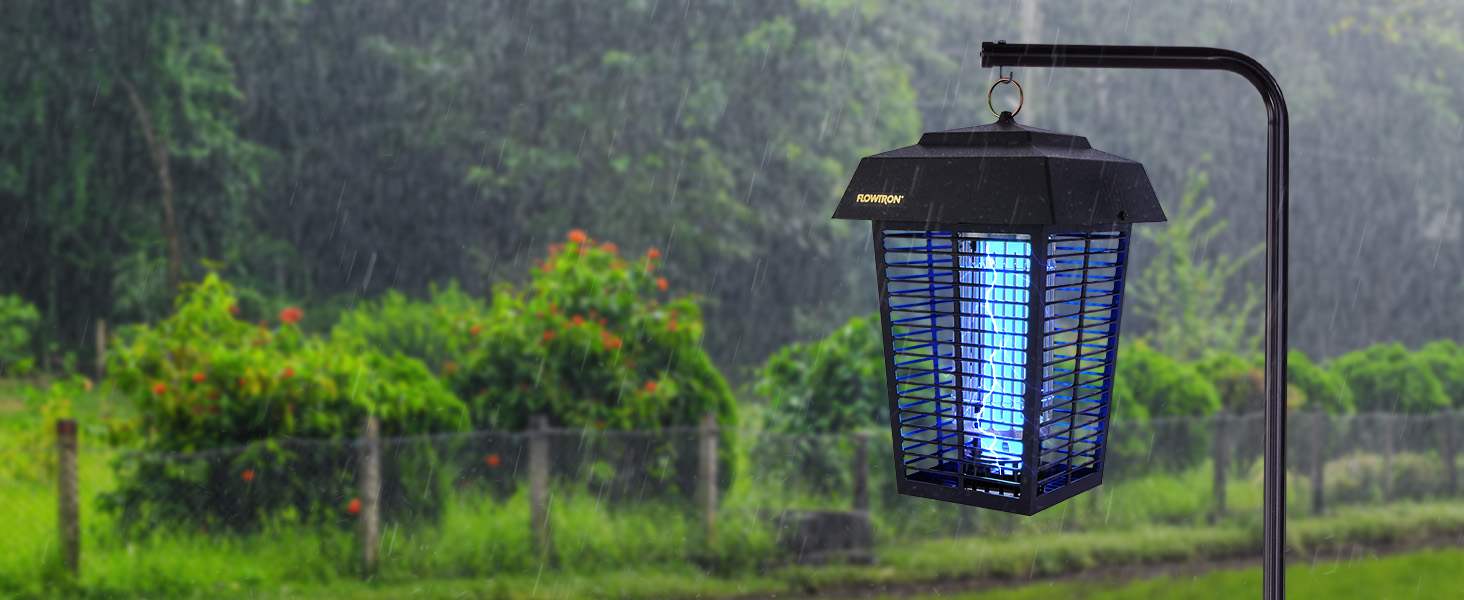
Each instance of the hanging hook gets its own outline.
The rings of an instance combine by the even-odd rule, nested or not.
[[[999,85],[1004,83],[1012,85],[1016,87],[1019,93],[1019,103],[1017,108],[1010,113],[1013,118],[1021,109],[1024,103],[1024,93],[1020,84],[1011,76],[1015,73],[1007,73],[1005,77],[1001,77],[1000,66],[999,69],[999,79],[992,84],[988,91],[988,108],[992,113],[1000,118],[1002,114],[995,110],[991,98],[995,88]]]

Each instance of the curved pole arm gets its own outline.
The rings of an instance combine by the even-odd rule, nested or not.
[[[1263,587],[1265,600],[1284,599],[1285,476],[1288,250],[1289,177],[1288,114],[1282,91],[1272,74],[1254,58],[1231,50],[1195,47],[1015,44],[984,42],[982,46],[982,67],[1056,67],[1214,70],[1234,72],[1248,79],[1262,95],[1268,112],[1266,215],[1265,366],[1263,538]]]

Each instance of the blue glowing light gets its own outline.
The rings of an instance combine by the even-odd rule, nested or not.
[[[1025,391],[1031,249],[1030,242],[1005,239],[959,239],[960,316],[962,429],[966,435],[963,441],[970,460],[975,461],[987,476],[1015,477],[1021,469],[1024,396]]]

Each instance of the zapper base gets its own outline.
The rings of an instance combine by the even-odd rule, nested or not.
[[[975,480],[958,476],[958,465],[953,461],[940,465],[937,469],[910,474],[909,478],[897,477],[897,491],[901,494],[1030,516],[1102,484],[1102,471],[1089,468],[1081,468],[1069,474],[1055,472],[1042,474],[1051,491],[1032,498],[1020,498],[1021,486],[1016,482],[1006,483],[989,480]],[[960,481],[964,481],[964,487],[957,487]]]

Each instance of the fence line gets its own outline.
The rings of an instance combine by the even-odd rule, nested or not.
[[[362,424],[361,438],[338,440],[295,439],[186,453],[114,452],[118,472],[140,477],[187,473],[198,478],[170,488],[164,480],[143,479],[133,503],[157,504],[147,512],[152,523],[163,517],[248,530],[250,517],[291,507],[302,514],[329,509],[329,501],[302,492],[346,482],[343,493],[357,496],[348,510],[356,520],[361,574],[369,578],[379,571],[383,524],[430,520],[432,507],[463,494],[482,493],[505,499],[523,484],[528,494],[530,540],[544,564],[555,562],[555,511],[565,494],[590,493],[608,506],[685,501],[697,535],[687,537],[688,549],[715,555],[719,514],[748,510],[773,521],[796,548],[874,538],[861,532],[852,538],[831,538],[820,528],[867,529],[872,521],[894,530],[928,532],[931,523],[951,524],[941,532],[981,531],[970,522],[1009,531],[1016,522],[1001,516],[896,495],[887,429],[823,435],[789,435],[720,427],[710,412],[696,426],[637,431],[551,428],[544,416],[533,416],[529,431],[381,437],[374,417]],[[1373,413],[1337,416],[1311,411],[1293,414],[1289,442],[1294,494],[1303,494],[1309,514],[1322,515],[1335,505],[1454,497],[1458,490],[1456,463],[1459,416],[1453,411],[1424,415]],[[1191,486],[1211,520],[1227,518],[1231,493],[1252,483],[1261,457],[1260,414],[1116,421],[1110,434],[1104,487],[1068,507],[1070,526],[1095,527],[1108,523],[1115,486],[1144,477],[1179,477],[1188,472],[1211,486]],[[93,499],[78,497],[76,423],[65,419],[57,423],[55,451],[59,558],[73,576],[81,571],[79,504]],[[756,496],[756,501],[725,502],[733,478],[740,482],[737,494]],[[270,494],[251,486],[266,477],[279,482]],[[155,487],[188,497],[149,496]]]

